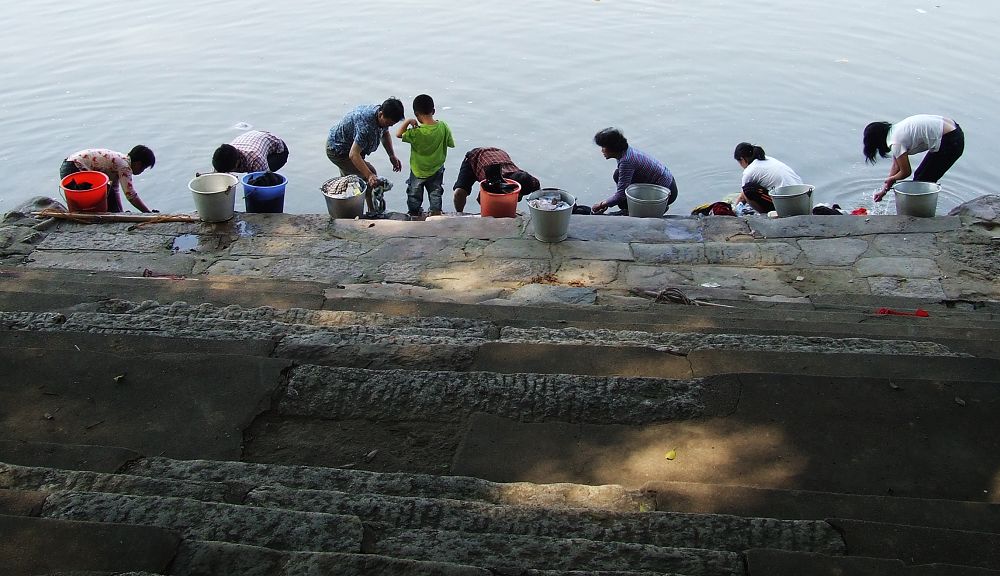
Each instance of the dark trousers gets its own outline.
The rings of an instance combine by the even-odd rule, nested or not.
[[[943,136],[939,150],[935,152],[928,152],[913,175],[913,181],[930,182],[938,182],[964,152],[964,132],[956,122],[956,129]]]

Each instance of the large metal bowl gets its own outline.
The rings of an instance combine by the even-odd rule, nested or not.
[[[910,181],[903,181],[894,183],[893,189],[895,197],[897,214],[918,217],[931,217],[935,216],[938,199],[941,188],[937,183]]]

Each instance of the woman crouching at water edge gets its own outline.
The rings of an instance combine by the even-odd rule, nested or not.
[[[863,138],[863,151],[867,162],[873,164],[877,162],[876,153],[883,158],[892,157],[892,166],[881,190],[873,196],[878,203],[897,181],[907,178],[912,173],[908,156],[928,152],[913,174],[913,181],[937,183],[964,152],[964,134],[960,126],[952,119],[934,115],[914,115],[894,124],[886,122],[872,122],[865,127]]]
[[[734,158],[743,169],[741,185],[742,189],[739,201],[748,204],[758,213],[766,214],[776,209],[769,193],[774,189],[781,186],[798,185],[804,183],[798,174],[790,167],[777,159],[766,156],[762,148],[746,142],[742,142],[735,147]]]
[[[677,198],[678,190],[676,180],[668,168],[661,162],[650,155],[631,147],[621,131],[615,128],[606,128],[597,133],[594,138],[595,144],[599,146],[606,159],[616,159],[617,167],[613,175],[617,191],[609,198],[592,206],[593,213],[602,214],[612,206],[616,206],[622,210],[622,214],[627,214],[627,199],[624,191],[632,184],[655,184],[669,189],[668,207]]]

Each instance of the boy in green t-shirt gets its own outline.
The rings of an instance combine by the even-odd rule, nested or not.
[[[440,215],[442,211],[443,182],[444,166],[447,154],[447,148],[454,148],[455,144],[451,131],[447,124],[434,118],[435,109],[433,100],[429,95],[421,94],[413,100],[413,109],[416,119],[407,119],[398,130],[397,137],[411,145],[410,164],[411,172],[408,179],[407,200],[408,213],[412,217],[418,217],[422,214],[423,192],[426,187],[430,207],[430,215]]]

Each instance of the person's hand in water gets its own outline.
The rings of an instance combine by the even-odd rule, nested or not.
[[[873,198],[875,202],[881,202],[882,200],[894,183],[895,182],[891,180],[886,180],[881,190],[874,195]]]

